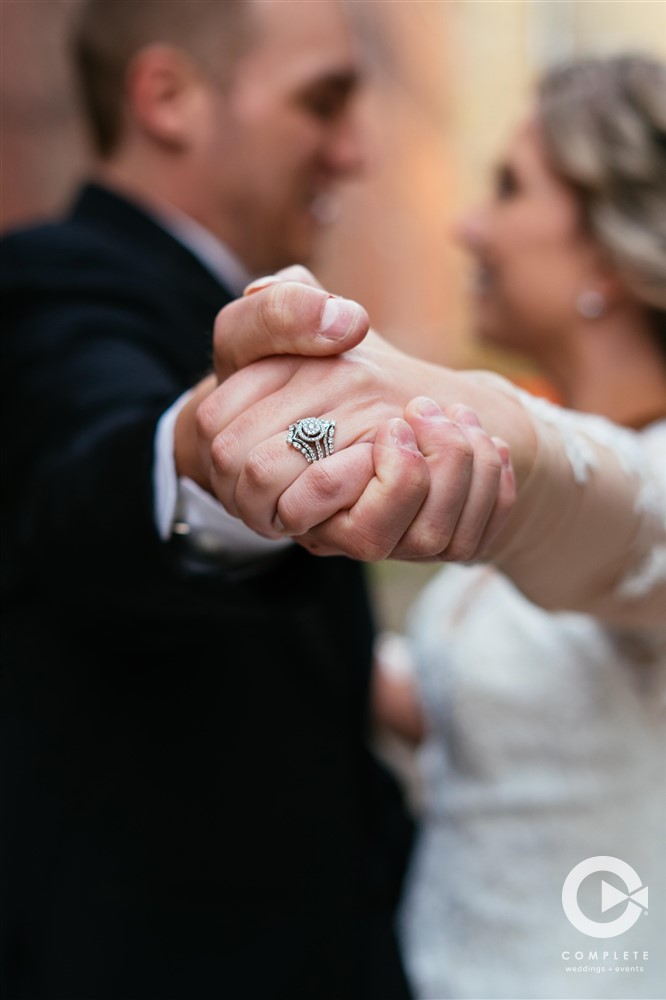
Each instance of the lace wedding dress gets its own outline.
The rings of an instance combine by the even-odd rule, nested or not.
[[[583,998],[657,998],[666,996],[666,746],[666,628],[664,523],[666,519],[666,421],[639,432],[626,432],[598,418],[581,416],[527,401],[560,438],[546,447],[563,446],[574,487],[568,495],[541,497],[553,510],[539,513],[554,534],[538,538],[527,544],[519,527],[501,543],[497,561],[519,577],[521,590],[494,566],[447,566],[432,580],[410,613],[408,638],[429,731],[419,755],[423,814],[400,915],[400,933],[417,1000],[523,1000]],[[631,864],[650,891],[649,907],[625,933],[606,939],[584,935],[569,922],[562,907],[562,885],[569,871],[585,858],[609,855]],[[574,503],[584,503],[607,457],[632,482],[633,500],[618,495],[617,506],[636,519],[628,530],[632,543],[619,545],[616,532],[604,546],[604,530],[615,531],[613,506],[586,535],[566,537]],[[582,911],[601,923],[617,917],[626,901],[601,912],[601,879],[626,892],[618,877],[603,873],[582,883],[578,898]],[[527,592],[553,607],[583,607],[596,611],[545,610],[525,598]],[[586,578],[573,581],[576,552]],[[539,493],[538,469],[530,486],[532,502]],[[599,546],[598,560],[588,549]]]

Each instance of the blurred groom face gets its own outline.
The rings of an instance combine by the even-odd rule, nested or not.
[[[357,117],[358,55],[342,4],[335,0],[250,0],[248,14],[252,41],[239,57],[229,82],[221,87],[209,79],[203,96],[207,104],[197,149],[198,175],[208,197],[207,223],[237,254],[253,274],[263,274],[292,263],[309,261],[323,226],[335,215],[335,193],[341,181],[357,175],[365,162]]]

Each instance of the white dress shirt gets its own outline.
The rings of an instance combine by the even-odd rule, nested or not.
[[[162,416],[156,428],[153,469],[155,522],[161,538],[166,541],[175,533],[188,535],[193,544],[202,551],[251,558],[274,552],[292,543],[287,539],[270,540],[258,534],[227,512],[219,502],[190,478],[177,476],[174,455],[174,433],[177,416],[192,394],[188,390]],[[197,222],[172,207],[152,204],[142,207],[168,232],[183,245],[234,294],[240,296],[252,277],[226,246]]]

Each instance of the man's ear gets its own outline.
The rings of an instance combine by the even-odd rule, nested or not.
[[[126,86],[130,114],[136,127],[155,140],[174,149],[185,148],[189,145],[197,118],[196,112],[201,96],[202,79],[193,62],[187,54],[178,48],[162,43],[155,43],[144,48],[134,57],[128,69]]]

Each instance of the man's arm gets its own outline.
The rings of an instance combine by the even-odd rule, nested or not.
[[[177,438],[183,445],[179,467],[220,499],[228,510],[269,538],[286,532],[317,553],[344,552],[359,558],[439,558],[445,549],[449,558],[466,559],[478,554],[500,527],[513,500],[515,487],[506,444],[486,433],[468,407],[440,408],[432,399],[416,398],[405,414],[405,403],[437,383],[441,370],[401,354],[373,333],[353,352],[348,351],[368,330],[367,314],[359,307],[339,299],[341,321],[332,338],[328,327],[322,335],[322,318],[330,308],[331,298],[325,291],[294,282],[272,283],[250,300],[240,300],[223,309],[216,326],[216,364],[220,387],[202,386],[199,398],[184,412]],[[326,415],[329,406],[337,421],[335,455],[306,467],[302,456],[285,444],[288,424],[301,417]],[[297,352],[317,355],[307,373]],[[348,402],[339,406],[338,398],[345,392]],[[253,361],[270,352],[272,356],[252,365]],[[464,397],[451,388],[451,399]]]
[[[196,411],[199,457],[212,489],[227,508],[255,529],[270,535],[283,529],[317,553],[341,552],[362,559],[397,558],[494,559],[531,598],[547,606],[591,611],[620,624],[657,624],[663,620],[666,580],[648,569],[654,565],[653,551],[666,552],[665,489],[641,456],[640,443],[613,424],[601,431],[582,415],[570,414],[567,428],[556,418],[558,407],[542,414],[506,380],[489,373],[456,372],[403,355],[371,331],[359,346],[336,357],[276,357],[279,347],[306,351],[325,295],[320,289],[286,283],[270,286],[225,308],[218,316],[215,337],[216,358],[224,371],[250,362],[205,398]],[[306,415],[336,419],[336,454],[310,465],[285,441],[288,424]],[[510,496],[501,440],[509,445],[518,489],[517,502]],[[620,435],[635,459],[631,469],[614,442]],[[585,476],[578,475],[581,462],[572,460],[572,439],[584,458]],[[440,407],[442,414],[423,411],[423,395]],[[645,506],[640,497],[656,490],[662,501]],[[495,529],[506,521],[489,547],[486,524]],[[421,451],[416,452],[401,419],[405,418]],[[470,536],[468,511],[481,511],[472,518],[476,539]],[[642,591],[631,583],[637,575],[647,582]],[[295,313],[284,307],[294,294]],[[457,534],[459,524],[466,525],[462,540]]]

